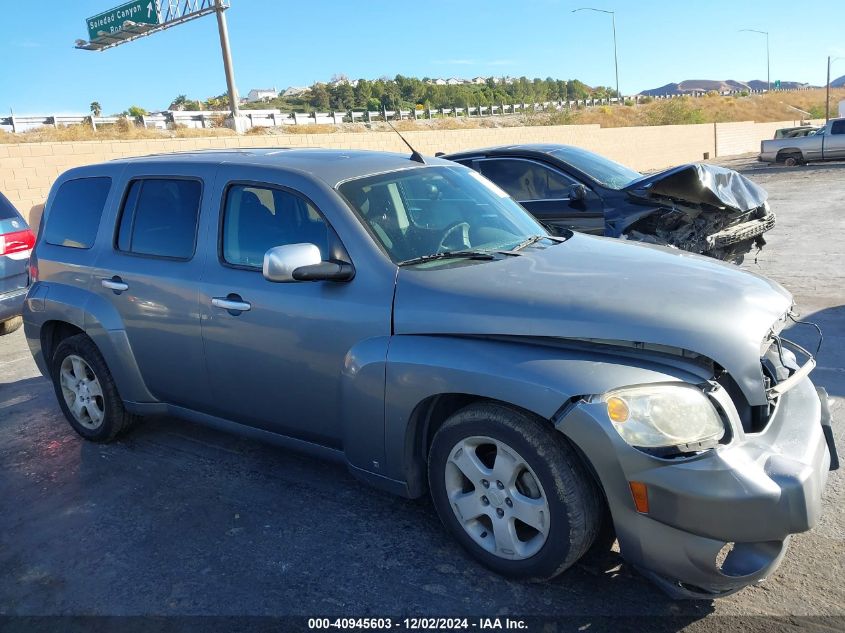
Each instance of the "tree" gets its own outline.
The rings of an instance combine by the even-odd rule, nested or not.
[[[143,108],[139,106],[134,105],[129,107],[125,114],[131,117],[136,118],[148,114],[148,112]]]
[[[311,106],[318,110],[328,110],[330,106],[330,94],[325,84],[317,82],[310,88],[310,97],[309,102]]]
[[[169,105],[168,109],[173,110],[185,110],[189,102],[186,95],[182,94],[177,96]]]
[[[100,117],[102,112],[101,104],[97,101],[93,101],[90,105],[90,111],[94,117]]]
[[[331,105],[336,110],[347,110],[353,108],[355,99],[354,91],[351,85],[347,82],[343,82],[332,87],[331,92]]]
[[[359,79],[354,89],[354,106],[357,108],[362,108],[367,107],[368,102],[372,97],[372,83],[365,79]]]

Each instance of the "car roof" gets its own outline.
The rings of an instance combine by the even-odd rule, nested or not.
[[[555,151],[564,150],[569,150],[579,152],[588,151],[581,148],[569,145],[550,143],[536,143],[532,144],[518,144],[494,146],[452,153],[444,155],[443,158],[447,158],[467,157],[479,155],[507,154],[516,153],[550,154]]]
[[[181,152],[117,159],[110,163],[147,163],[151,164],[173,162],[184,164],[227,164],[252,165],[304,172],[322,180],[332,187],[345,180],[380,173],[424,166],[411,160],[408,154],[363,150],[270,147],[263,148],[208,150]],[[426,165],[455,166],[447,160],[426,157]]]

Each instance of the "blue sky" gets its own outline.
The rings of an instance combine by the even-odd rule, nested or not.
[[[610,15],[570,10],[586,5],[616,11],[621,91],[626,94],[684,79],[766,79],[765,36],[738,32],[743,27],[770,31],[772,78],[824,84],[826,55],[845,56],[845,4],[838,0],[814,1],[811,12],[792,0],[486,0],[482,2],[434,0],[417,3],[380,0],[357,1],[232,0],[228,17],[237,84],[242,96],[251,88],[310,84],[341,72],[352,78],[404,75],[437,77],[491,75],[578,78],[590,85],[613,84],[613,54]],[[0,81],[0,111],[20,114],[87,112],[90,101],[97,100],[109,114],[136,104],[151,110],[165,108],[178,93],[201,99],[226,91],[214,16],[208,16],[138,41],[100,53],[74,50],[73,41],[87,36],[85,18],[116,5],[120,0],[42,0],[4,3],[0,32],[0,57],[4,65]],[[834,65],[833,77],[845,75],[845,58]]]

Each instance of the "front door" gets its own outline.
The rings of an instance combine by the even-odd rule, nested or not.
[[[554,229],[564,228],[603,236],[605,229],[602,201],[595,193],[584,186],[585,195],[582,199],[571,198],[572,186],[583,185],[568,175],[550,166],[532,159],[503,157],[501,158],[476,159],[474,167],[507,192],[541,222]]]
[[[263,254],[270,248],[286,244],[307,243],[318,245],[324,260],[348,258],[342,244],[320,210],[300,192],[273,184],[257,183],[246,178],[253,175],[246,168],[229,168],[229,181],[222,189],[217,256],[210,256],[200,293],[205,351],[212,390],[212,413],[220,417],[300,439],[339,448],[342,440],[341,415],[341,382],[349,351],[356,343],[375,337],[389,337],[393,278],[383,288],[362,274],[348,282],[310,282],[272,283],[262,276]],[[372,396],[382,398],[383,392]]]
[[[831,128],[831,134],[823,137],[824,147],[824,159],[840,159],[845,158],[845,119],[833,121]]]

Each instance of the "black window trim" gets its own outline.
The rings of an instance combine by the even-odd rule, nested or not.
[[[114,185],[114,180],[113,176],[97,175],[90,176],[80,176],[62,181],[56,190],[56,196],[65,184],[81,180],[104,179],[109,180],[109,187],[99,218],[93,241],[90,246],[84,247],[71,246],[63,244],[56,244],[47,240],[46,223],[49,219],[48,215],[52,214],[53,207],[55,206],[55,195],[51,202],[49,214],[43,213],[39,226],[40,228],[38,236],[43,235],[43,242],[49,245],[64,248],[71,248],[77,250],[92,250],[97,244],[97,237],[100,231],[102,222],[103,215],[108,205],[109,198],[112,194],[112,188]]]
[[[131,176],[126,182],[121,198],[121,202],[114,229],[112,243],[113,251],[121,255],[149,259],[183,262],[192,261],[196,255],[198,240],[198,233],[201,220],[205,189],[205,183],[203,178],[195,176],[169,175],[144,175],[142,176]],[[174,180],[199,182],[200,190],[192,251],[189,257],[180,257],[133,252],[123,250],[118,247],[119,233],[131,187],[134,182],[146,180]],[[135,221],[135,209],[133,209],[132,222],[130,226],[130,233],[134,231]],[[143,186],[138,196],[139,200],[143,190]],[[130,240],[130,249],[132,243]]]
[[[473,164],[478,164],[479,168],[476,171],[486,178],[481,168],[481,163],[485,162],[494,161],[512,160],[533,163],[545,168],[564,177],[565,179],[575,181],[573,184],[580,184],[587,187],[591,190],[591,188],[573,176],[564,172],[555,166],[536,158],[530,157],[504,155],[500,156],[496,155],[490,155],[473,159]],[[547,202],[572,202],[569,196],[564,198],[545,198],[521,200],[513,199],[520,204],[524,203]]]
[[[226,261],[223,249],[224,226],[227,202],[231,188],[238,186],[260,188],[288,193],[297,197],[309,204],[318,214],[325,224],[327,228],[340,245],[346,256],[344,263],[353,264],[346,248],[333,226],[312,199],[300,191],[286,186],[268,182],[243,179],[226,181],[221,198],[218,221],[217,234],[217,258],[219,263],[226,268],[251,272],[263,273],[263,267],[243,264],[236,264]],[[331,246],[331,239],[329,239],[329,249]]]

